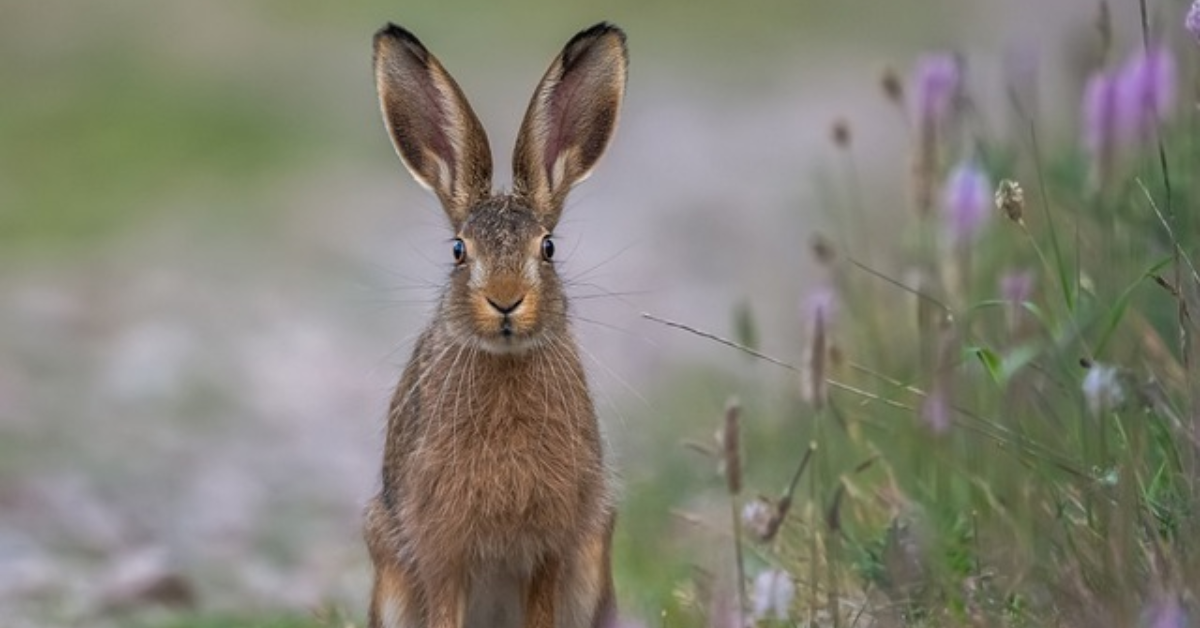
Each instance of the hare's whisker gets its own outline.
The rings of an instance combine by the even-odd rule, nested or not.
[[[646,407],[651,407],[649,400],[639,391],[596,356],[590,351],[581,345],[580,348],[586,356],[592,360],[610,376],[612,377]],[[620,417],[624,420],[624,416]],[[613,406],[616,409],[615,403]]]
[[[602,267],[616,260],[640,243],[641,242],[631,242],[612,254],[582,271],[572,273],[568,278],[568,282],[572,282],[579,279],[585,279],[592,273]]]
[[[605,322],[589,318],[576,314],[571,314],[571,320],[586,323],[610,331],[616,332],[643,342],[652,347],[659,347],[658,343],[653,339],[640,333]]]

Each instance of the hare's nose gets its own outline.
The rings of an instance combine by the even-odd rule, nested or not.
[[[510,314],[518,308],[523,303],[524,295],[506,303],[497,302],[488,296],[487,301],[491,307],[501,314],[506,316]]]

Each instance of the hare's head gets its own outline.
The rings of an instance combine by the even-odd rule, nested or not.
[[[535,90],[519,133],[513,158],[513,193],[492,193],[492,160],[487,136],[456,82],[411,33],[390,24],[374,36],[376,82],[385,122],[399,156],[417,181],[437,195],[456,234],[449,252],[454,262],[442,314],[454,333],[468,335],[486,350],[503,353],[518,351],[566,331],[566,298],[554,267],[555,246],[551,237],[570,188],[586,178],[604,151],[615,128],[625,83],[627,62],[623,33],[613,25],[600,24],[576,34],[553,62]]]

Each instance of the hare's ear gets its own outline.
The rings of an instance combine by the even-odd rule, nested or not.
[[[587,177],[606,148],[615,129],[626,81],[627,59],[624,33],[614,26],[602,22],[575,35],[552,63],[534,93],[520,130],[513,158],[514,191],[528,199],[548,229],[557,222],[568,190]]]
[[[472,205],[490,194],[492,171],[491,153],[485,132],[457,84],[433,55],[409,31],[389,23],[374,36],[374,65],[377,88],[384,120],[398,154],[417,181],[437,195],[455,228],[461,225]]]

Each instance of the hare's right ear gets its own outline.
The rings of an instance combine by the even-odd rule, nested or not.
[[[626,82],[627,58],[624,33],[612,24],[600,23],[575,35],[554,60],[534,92],[519,133],[513,157],[514,191],[528,199],[548,230],[558,221],[567,192],[572,186],[587,178],[606,148],[615,129]]]
[[[438,61],[410,32],[390,23],[374,35],[374,65],[377,88],[384,120],[398,154],[417,181],[437,195],[455,228],[460,227],[472,205],[491,193],[492,164],[489,144],[482,126],[455,82]]]

